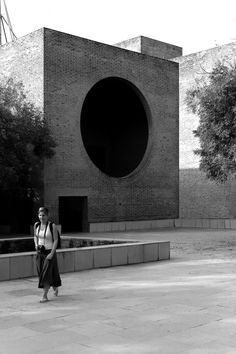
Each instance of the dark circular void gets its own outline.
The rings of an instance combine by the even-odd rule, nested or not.
[[[90,158],[99,169],[110,176],[115,177],[123,177],[131,173],[140,163],[144,155],[148,141],[148,122],[144,107],[141,99],[141,95],[138,91],[132,84],[125,80],[117,78],[108,78],[100,81],[90,90],[86,97],[82,108],[81,119],[81,130],[83,142],[86,150]]]

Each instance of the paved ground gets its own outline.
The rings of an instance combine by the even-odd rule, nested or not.
[[[166,354],[189,353],[236,353],[236,230],[223,231],[195,230],[178,230],[178,229],[118,234],[106,234],[106,237],[124,237],[132,239],[169,239],[171,243],[171,260],[160,262],[71,273],[62,275],[63,286],[59,297],[54,299],[50,293],[51,301],[45,304],[39,304],[40,295],[35,278],[0,283],[0,353],[56,353],[94,353],[98,354],[127,353],[137,354],[160,353]]]

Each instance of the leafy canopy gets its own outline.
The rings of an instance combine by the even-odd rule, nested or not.
[[[12,78],[0,83],[0,193],[5,194],[12,194],[20,196],[28,196],[36,198],[40,184],[40,172],[44,158],[51,158],[54,154],[54,148],[56,145],[52,137],[48,126],[42,113],[32,103],[28,102],[24,89],[22,82],[14,82]]]
[[[217,182],[224,183],[228,178],[235,177],[236,171],[236,64],[229,67],[219,62],[209,75],[208,80],[202,83],[197,83],[196,87],[187,91],[185,102],[190,110],[199,116],[200,120],[198,128],[193,131],[194,135],[200,139],[200,148],[194,151],[200,158],[200,169],[205,172],[208,178]]]

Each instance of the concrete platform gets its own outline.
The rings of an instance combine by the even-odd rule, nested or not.
[[[39,303],[41,291],[37,287],[37,278],[0,282],[0,354],[27,353],[93,353],[97,354],[128,353],[136,354],[162,353],[202,353],[236,353],[236,235],[234,230],[182,230],[178,229],[119,234],[119,238],[124,237],[143,240],[171,240],[171,260],[110,268],[90,270],[76,273],[62,274],[63,286],[60,290],[60,296],[56,298],[49,294],[50,301],[44,305]]]

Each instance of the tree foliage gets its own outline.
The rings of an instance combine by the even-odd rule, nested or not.
[[[193,131],[194,135],[200,139],[200,148],[194,151],[200,158],[200,169],[205,172],[208,178],[217,182],[223,183],[229,178],[234,177],[236,173],[236,65],[227,66],[219,62],[208,76],[206,81],[199,83],[192,89],[188,90],[185,101],[188,107],[192,112],[198,115],[200,119],[198,128]]]
[[[11,78],[0,84],[0,194],[13,194],[17,196],[27,196],[35,198],[40,187],[40,172],[44,158],[51,158],[54,154],[54,148],[56,145],[50,133],[50,131],[42,113],[31,103],[27,99],[23,84],[19,82],[14,82]]]

